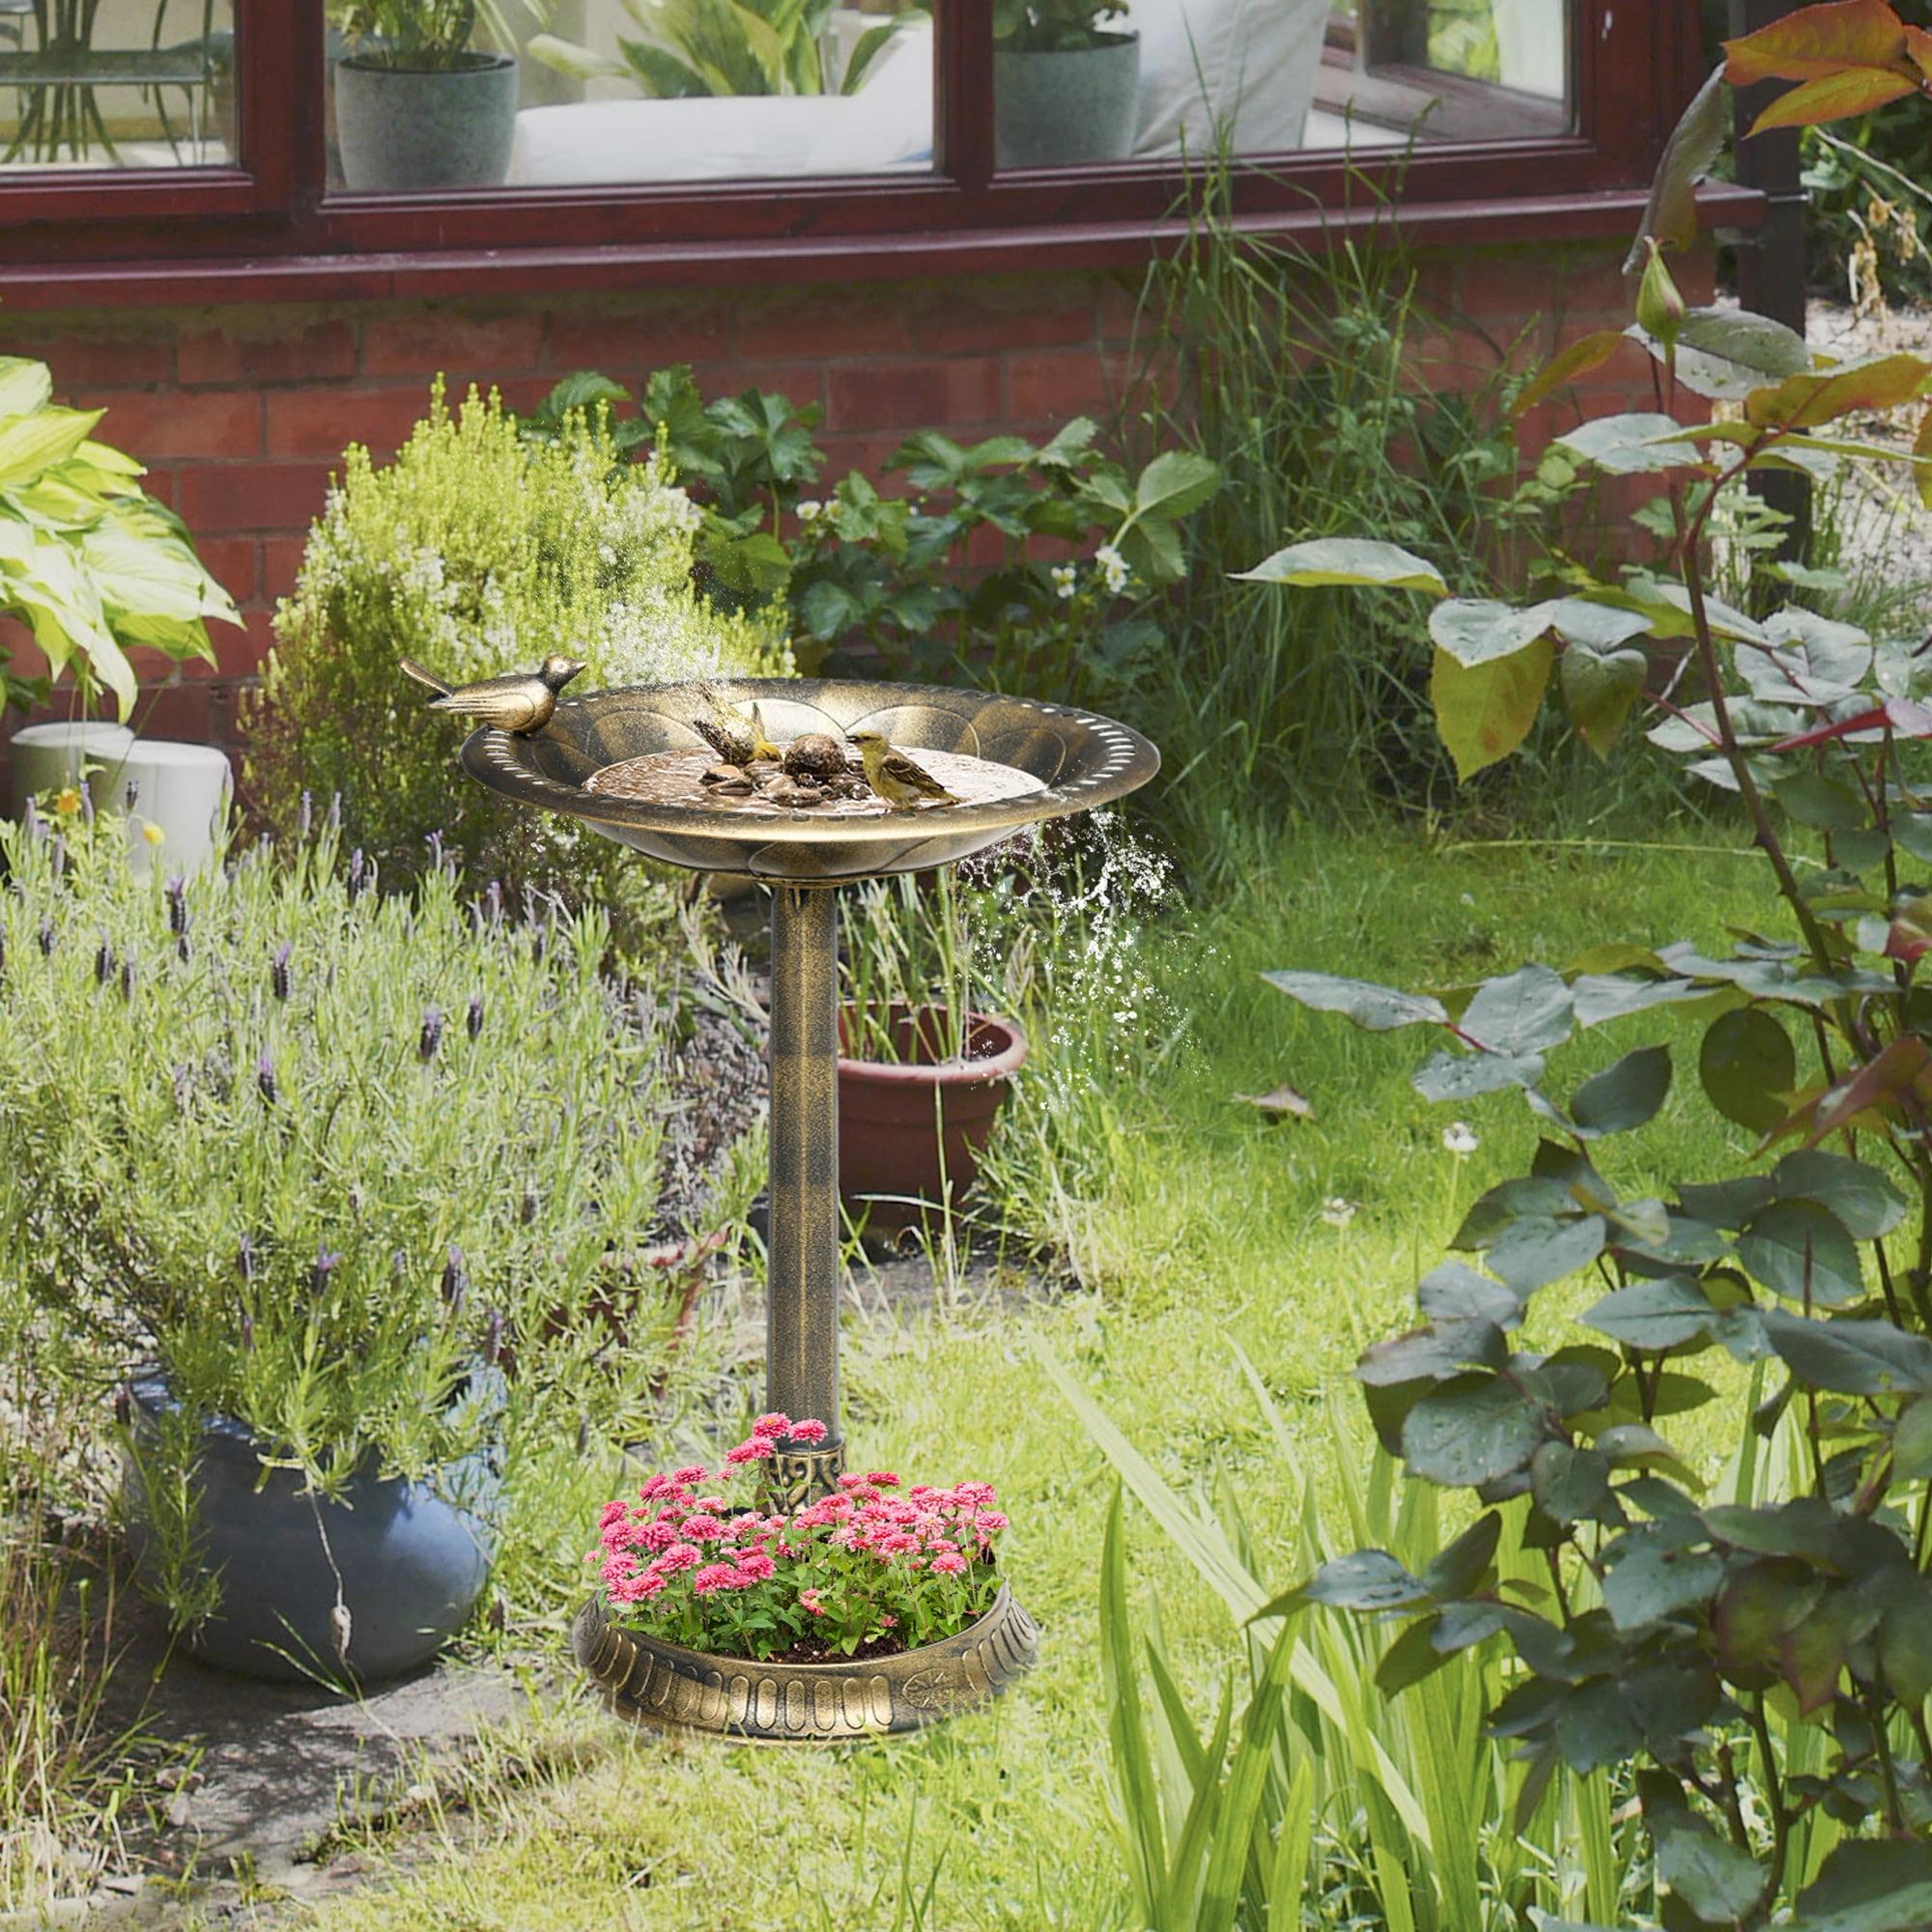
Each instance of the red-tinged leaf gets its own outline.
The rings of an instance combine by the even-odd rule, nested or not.
[[[1768,79],[1805,80],[1831,74],[1850,66],[1884,68],[1897,63],[1907,52],[1907,31],[1893,9],[1883,0],[1838,0],[1804,8],[1749,35],[1722,43],[1728,58],[1724,76],[1737,87]]]
[[[1621,330],[1594,330],[1567,347],[1543,367],[1520,392],[1511,407],[1511,415],[1520,417],[1566,384],[1603,365],[1627,339]]]
[[[1694,191],[1727,142],[1730,122],[1722,69],[1711,73],[1677,124],[1662,153],[1636,235],[1622,269],[1626,277],[1640,273],[1649,257],[1648,243],[1653,240],[1664,247],[1683,249],[1693,243],[1698,232]]]
[[[1867,113],[1919,90],[1922,81],[1916,71],[1902,73],[1891,70],[1859,67],[1804,83],[1775,100],[1758,116],[1748,132],[1753,135],[1770,129],[1816,125]]]
[[[1932,1092],[1932,1052],[1915,1036],[1905,1035],[1895,1038],[1847,1081],[1839,1082],[1784,1124],[1787,1128],[1796,1123],[1803,1127],[1805,1147],[1813,1147],[1864,1113],[1915,1092],[1923,1096]],[[1810,1117],[1806,1122],[1800,1117],[1806,1112]]]
[[[1882,729],[1889,721],[1886,708],[1880,707],[1779,740],[1765,748],[1769,753],[1786,753],[1810,747],[1861,731]]]
[[[1905,29],[1908,56],[1922,74],[1932,77],[1932,34],[1922,28],[1907,24]]]
[[[1868,358],[1831,369],[1795,375],[1775,385],[1755,389],[1746,398],[1746,418],[1754,425],[1801,429],[1819,427],[1854,412],[1887,412],[1921,394],[1932,372],[1932,364],[1915,355],[1900,353]]]

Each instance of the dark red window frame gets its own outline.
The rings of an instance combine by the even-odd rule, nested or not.
[[[13,306],[73,307],[106,302],[297,300],[741,282],[780,282],[1128,263],[1180,231],[1172,213],[1183,179],[1179,163],[1139,162],[1003,176],[993,170],[991,0],[937,0],[936,170],[929,176],[781,183],[485,190],[420,197],[373,197],[326,192],[322,81],[323,0],[238,0],[240,158],[234,167],[166,173],[19,176],[0,182],[0,297]],[[1419,240],[1443,242],[1531,242],[1628,231],[1656,155],[1698,77],[1697,9],[1679,0],[1577,0],[1575,131],[1533,138],[1425,146],[1402,166],[1402,225]],[[1289,234],[1381,220],[1380,204],[1331,152],[1244,158],[1237,175],[1237,214],[1256,229]],[[1732,192],[1727,218],[1749,221],[1756,197]]]

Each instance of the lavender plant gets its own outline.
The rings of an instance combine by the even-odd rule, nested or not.
[[[650,1375],[610,1373],[611,1319],[620,1313],[633,1366],[669,1334],[670,1312],[640,1254],[656,1235],[672,1026],[667,1012],[601,976],[609,935],[599,915],[508,919],[499,895],[466,905],[447,867],[431,871],[411,895],[383,895],[361,851],[341,859],[332,829],[279,854],[259,846],[222,871],[191,879],[131,880],[108,823],[0,828],[0,954],[10,1024],[0,1032],[0,1215],[10,1228],[10,1290],[84,1345],[103,1378],[156,1360],[185,1411],[239,1419],[271,1459],[331,1492],[361,1467],[423,1478],[473,1445],[487,1416],[450,1400],[469,1376],[516,1355],[505,1405],[490,1425],[523,1442],[631,1439],[642,1431]]]
[[[1897,460],[1846,419],[1900,412],[1932,395],[1932,362],[1903,353],[1833,363],[1765,318],[1685,303],[1665,259],[1695,237],[1694,183],[1719,153],[1729,115],[1722,73],[1702,89],[1668,146],[1634,256],[1635,336],[1654,358],[1657,409],[1595,419],[1558,440],[1574,460],[1612,476],[1660,475],[1669,491],[1672,574],[1632,567],[1615,582],[1574,571],[1565,595],[1527,607],[1451,597],[1433,563],[1388,545],[1350,539],[1291,545],[1253,575],[1278,583],[1375,583],[1431,596],[1436,720],[1464,776],[1513,751],[1552,687],[1578,734],[1604,753],[1645,705],[1654,744],[1736,799],[1765,858],[1770,900],[1762,925],[1715,957],[1690,943],[1612,945],[1562,969],[1532,963],[1456,994],[1413,993],[1296,970],[1268,976],[1290,997],[1376,1032],[1434,1027],[1444,1040],[1414,1080],[1432,1101],[1520,1091],[1542,1136],[1529,1172],[1484,1194],[1418,1292],[1425,1326],[1368,1350],[1357,1370],[1380,1438],[1422,1482],[1471,1492],[1478,1511],[1463,1535],[1420,1569],[1375,1548],[1329,1562],[1269,1609],[1330,1604],[1401,1623],[1378,1675],[1391,1691],[1420,1683],[1474,1645],[1507,1646],[1516,1680],[1489,1716],[1541,1791],[1556,1771],[1634,1770],[1666,1926],[1905,1932],[1932,1921],[1932,1011],[1916,973],[1932,944],[1932,804],[1920,744],[1932,737],[1923,642],[1877,637],[1800,604],[1758,617],[1724,601],[1711,586],[1711,520],[1728,489],[1760,470]],[[1789,126],[1932,89],[1932,40],[1875,0],[1805,9],[1728,48],[1731,81],[1800,80],[1757,124]],[[1618,1179],[1613,1142],[1656,1117],[1674,1086],[1668,1048],[1643,1044],[1566,1092],[1548,1076],[1554,1055],[1586,1033],[1669,1005],[1705,1017],[1696,1077],[1713,1111],[1757,1143],[1746,1172],[1685,1177],[1660,1191]],[[1712,1502],[1663,1426],[1716,1391],[1695,1361],[1719,1350],[1753,1371],[1758,1430],[1795,1432],[1804,1460],[1782,1491]],[[1538,1292],[1581,1273],[1601,1288],[1575,1339],[1525,1343]],[[1570,349],[1524,393],[1526,403],[1606,356],[1623,338],[1606,332]],[[1545,1561],[1535,1589],[1499,1577],[1497,1550],[1517,1539]],[[1932,417],[1922,412],[1907,463],[1932,503]],[[1656,689],[1647,652],[1676,643],[1683,668]]]

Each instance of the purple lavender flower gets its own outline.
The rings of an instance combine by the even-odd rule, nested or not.
[[[251,1351],[254,1345],[255,1322],[252,1315],[244,1311],[242,1316],[240,1327],[241,1345],[243,1351]]]
[[[352,902],[358,898],[363,889],[367,867],[362,849],[358,847],[352,850],[347,874],[347,895]]]
[[[275,1104],[278,1096],[274,1064],[271,1056],[265,1052],[259,1057],[256,1077],[257,1087],[263,1100],[270,1105]]]
[[[170,933],[178,937],[185,934],[188,926],[188,916],[185,901],[185,880],[181,874],[167,879],[164,889]]]
[[[440,1008],[431,1006],[426,1009],[419,1037],[418,1048],[419,1060],[428,1065],[435,1057],[441,1041],[443,1023]]]
[[[453,1243],[448,1247],[446,1264],[441,1278],[441,1293],[445,1302],[453,1312],[459,1311],[467,1294],[468,1277],[464,1255],[460,1247]]]
[[[239,1271],[243,1281],[251,1283],[256,1279],[257,1265],[255,1247],[251,1234],[244,1232],[239,1239],[237,1260]]]
[[[39,927],[38,942],[43,956],[50,956],[55,949],[56,941],[56,930],[50,919],[43,918]]]
[[[291,991],[290,960],[292,952],[292,943],[284,941],[275,950],[271,957],[271,988],[276,1001],[285,1002],[289,999]]]
[[[311,1293],[313,1298],[320,1299],[327,1292],[330,1278],[343,1260],[341,1252],[320,1250],[311,1270]]]
[[[483,1350],[485,1364],[495,1367],[501,1353],[503,1331],[503,1319],[499,1312],[492,1310],[488,1316]]]
[[[483,1029],[485,1013],[483,1001],[480,995],[472,995],[468,1003],[467,1027],[469,1037],[472,1040],[478,1038]]]
[[[97,952],[94,968],[97,983],[104,985],[113,973],[116,961],[109,940],[104,933]]]
[[[124,1001],[131,1003],[133,992],[135,974],[132,959],[124,959],[120,968],[120,988]]]

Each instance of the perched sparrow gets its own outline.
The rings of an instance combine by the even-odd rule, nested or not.
[[[586,668],[583,663],[552,653],[537,671],[526,674],[509,674],[455,688],[407,656],[398,662],[406,673],[437,694],[429,708],[473,718],[483,724],[522,735],[534,734],[548,724],[554,712],[557,693]]]
[[[866,777],[873,791],[895,810],[909,810],[924,798],[953,805],[959,801],[918,764],[892,747],[885,733],[872,729],[861,729],[848,733],[850,742],[860,750]]]
[[[781,753],[765,734],[760,709],[756,703],[732,705],[715,685],[700,679],[695,689],[709,708],[708,715],[694,717],[688,722],[725,764],[741,768],[756,760],[780,761]]]

